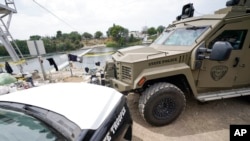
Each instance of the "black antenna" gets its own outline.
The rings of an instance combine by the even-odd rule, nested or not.
[[[181,15],[177,16],[177,18],[175,19],[179,20],[188,18],[193,17],[194,13],[194,10],[193,3],[189,3],[183,6]]]
[[[226,4],[227,8],[229,6],[239,5],[237,4],[241,1],[239,0],[230,0],[229,1],[228,0]]]

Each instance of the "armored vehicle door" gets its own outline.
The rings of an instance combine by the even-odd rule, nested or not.
[[[207,46],[209,50],[213,50],[213,47],[216,42],[220,41],[228,44],[232,49],[230,55],[226,60],[220,61],[215,60],[211,59],[204,59],[202,63],[202,65],[199,71],[198,81],[197,85],[201,88],[201,87],[205,88],[205,87],[209,88],[214,87],[214,88],[219,87],[231,87],[236,84],[238,78],[240,75],[242,80],[242,74],[239,74],[240,70],[244,65],[242,63],[244,54],[246,50],[250,53],[249,48],[250,47],[244,47],[246,46],[246,42],[245,42],[248,30],[248,29],[241,25],[243,25],[247,23],[237,22],[239,23],[235,23],[227,24],[225,25],[206,41],[206,46]],[[250,66],[249,65],[249,69],[248,72],[250,70]]]
[[[246,33],[246,37],[242,47],[243,54],[239,58],[240,62],[239,60],[238,70],[237,77],[236,75],[235,85],[249,85],[250,83],[250,39],[249,41],[250,37],[250,32],[249,34],[250,28],[250,19],[247,24],[248,24],[248,32]]]

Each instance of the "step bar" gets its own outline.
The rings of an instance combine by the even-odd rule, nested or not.
[[[240,89],[235,89],[227,90],[219,91],[211,92],[203,93],[199,94],[196,98],[200,101],[202,102],[216,100],[231,98],[236,97],[245,96],[250,95],[250,88],[238,88]]]

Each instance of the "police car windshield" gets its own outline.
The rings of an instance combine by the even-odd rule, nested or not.
[[[12,110],[3,108],[0,107],[0,139],[6,141],[57,141],[65,141],[65,139],[63,138],[58,134],[51,128],[46,125],[46,124],[35,118],[22,112]]]
[[[173,46],[188,46],[192,45],[199,36],[207,30],[207,27],[197,27],[193,26],[193,27],[182,28],[178,28],[174,30],[167,30],[159,37],[155,40],[154,44],[162,45]]]

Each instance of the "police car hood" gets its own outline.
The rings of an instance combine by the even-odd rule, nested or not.
[[[84,83],[57,83],[53,84],[50,84],[42,86],[20,91],[0,96],[0,102],[2,101],[22,103],[39,107],[53,111],[64,116],[70,120],[75,123],[82,129],[96,129],[99,127],[122,98],[122,94],[113,89],[107,87],[90,84]]]

